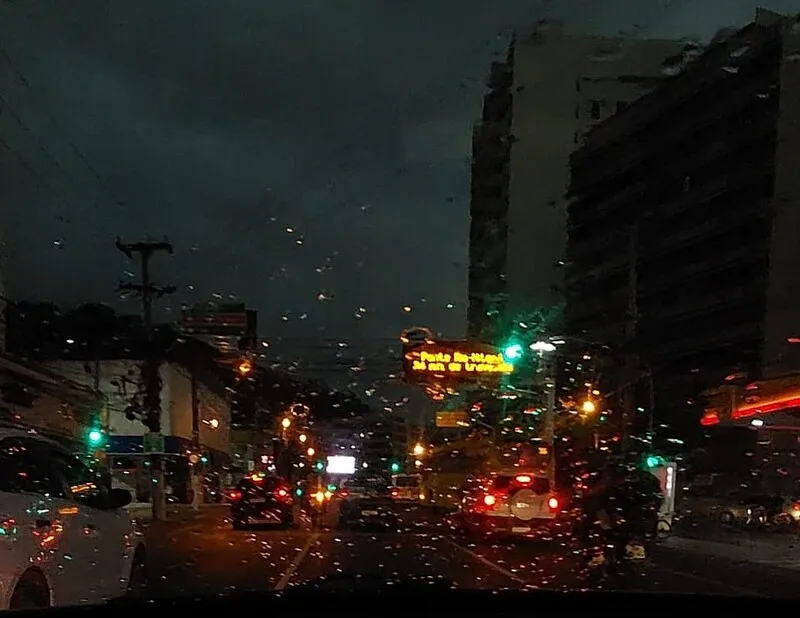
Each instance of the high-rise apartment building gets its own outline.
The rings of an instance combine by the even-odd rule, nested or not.
[[[566,324],[570,333],[634,351],[650,366],[655,385],[657,412],[685,411],[702,389],[715,385],[730,375],[769,376],[800,367],[800,347],[787,341],[799,333],[800,277],[796,276],[800,255],[800,176],[797,172],[800,144],[800,41],[795,20],[760,10],[755,21],[741,30],[721,36],[680,73],[591,131],[572,159],[571,201],[569,205]]]
[[[551,308],[562,302],[563,263],[566,244],[566,212],[563,199],[569,182],[569,157],[587,130],[643,95],[664,79],[671,65],[683,59],[682,46],[675,41],[614,39],[568,36],[557,23],[540,23],[530,35],[518,37],[510,48],[506,62],[492,64],[481,120],[473,130],[468,324],[470,337],[485,337],[486,325],[507,309]]]

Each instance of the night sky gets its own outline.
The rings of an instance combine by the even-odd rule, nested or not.
[[[176,284],[178,291],[162,308],[217,298],[243,301],[259,311],[261,335],[280,347],[317,337],[320,342],[351,341],[358,350],[389,345],[404,325],[425,324],[456,337],[464,330],[471,123],[479,116],[482,85],[491,60],[503,54],[510,31],[546,17],[565,19],[568,30],[650,37],[710,36],[720,27],[751,21],[757,4],[785,12],[800,9],[798,0],[493,0],[261,0],[137,0],[0,0],[0,105],[0,199],[10,295],[72,304],[91,300],[117,303],[113,288],[132,268],[113,249],[116,234],[127,240],[167,235],[176,247],[175,257],[154,260],[158,282]]]

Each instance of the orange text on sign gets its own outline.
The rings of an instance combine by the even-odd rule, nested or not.
[[[418,372],[441,373],[468,373],[477,374],[494,373],[509,374],[513,372],[514,368],[512,364],[506,362],[500,354],[490,354],[479,352],[466,353],[460,352],[431,352],[423,351],[418,354],[418,358],[412,359],[412,371]]]

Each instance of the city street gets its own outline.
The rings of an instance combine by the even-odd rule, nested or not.
[[[480,546],[468,544],[431,526],[426,532],[400,532],[345,531],[323,527],[315,532],[305,520],[292,530],[233,531],[225,519],[225,507],[211,507],[180,520],[153,525],[149,528],[150,582],[145,596],[153,597],[249,590],[278,590],[334,577],[346,589],[376,581],[409,578],[441,579],[460,588],[522,588],[530,586],[552,589],[584,588],[588,586],[577,574],[577,559],[558,543],[521,543]],[[800,597],[800,571],[768,563],[754,564],[706,545],[690,546],[693,541],[677,538],[653,549],[651,563],[641,577],[612,586],[630,590]]]

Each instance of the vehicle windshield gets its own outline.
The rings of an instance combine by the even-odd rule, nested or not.
[[[0,610],[101,604],[112,599],[229,595],[328,584],[346,588],[433,581],[451,589],[606,590],[800,598],[800,240],[800,0],[247,0],[0,0],[0,549]]]
[[[245,479],[240,482],[237,488],[244,493],[249,494],[256,494],[271,493],[277,490],[284,485],[283,481],[276,477],[254,477],[256,478]]]
[[[419,477],[411,476],[400,476],[394,478],[394,486],[400,488],[414,488],[420,486],[420,481]]]

